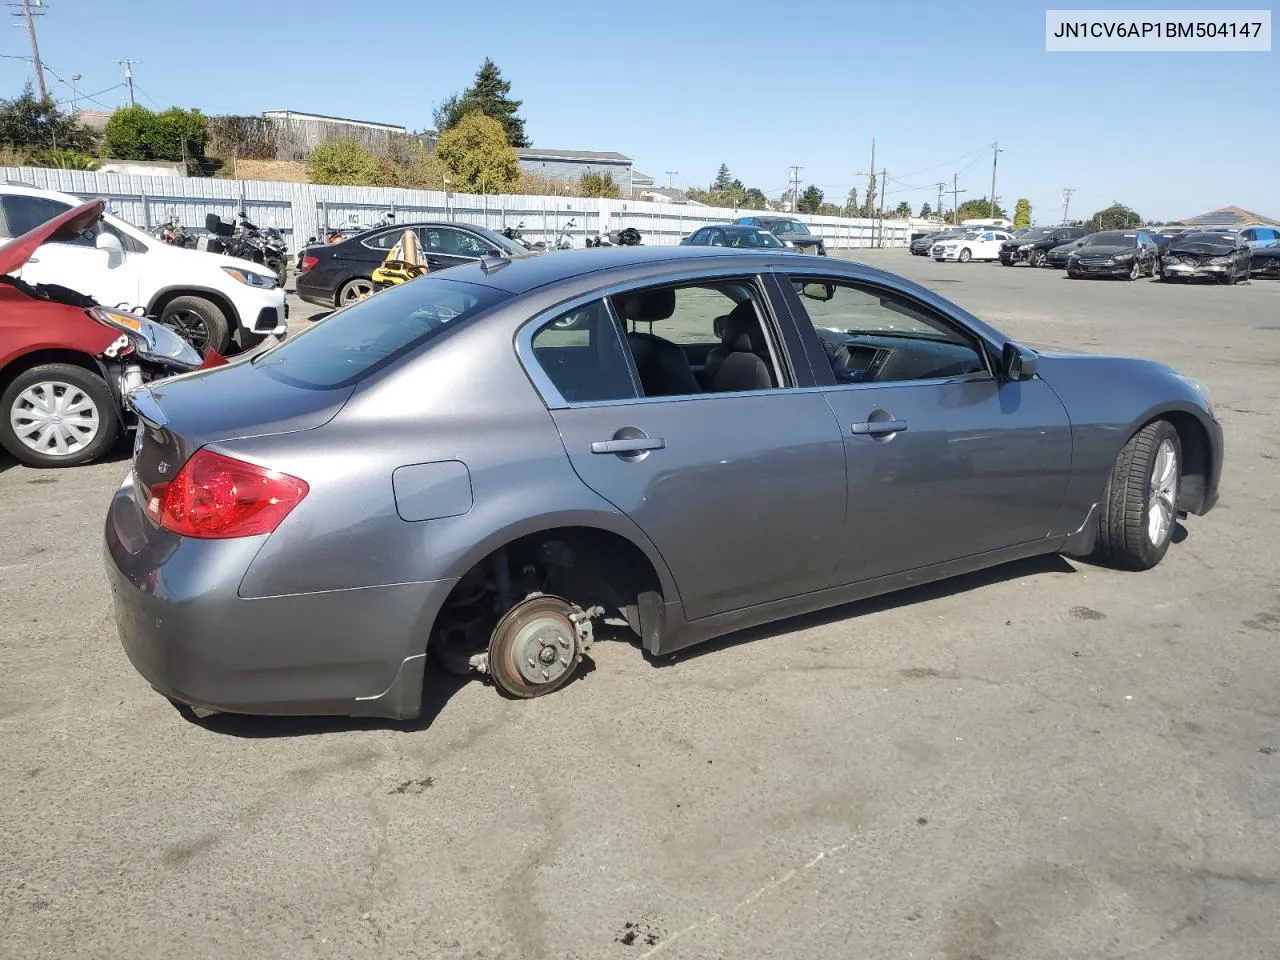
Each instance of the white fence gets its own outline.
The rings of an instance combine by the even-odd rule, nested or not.
[[[553,241],[570,220],[566,234],[575,246],[583,246],[586,237],[629,226],[639,230],[646,245],[674,244],[702,224],[723,223],[755,211],[623,200],[515,195],[482,196],[389,188],[348,187],[257,181],[125,175],[28,167],[0,169],[3,179],[80,196],[105,198],[114,214],[146,230],[176,214],[189,231],[203,233],[207,213],[232,218],[239,209],[258,226],[277,226],[289,240],[291,250],[323,230],[350,222],[373,223],[391,210],[399,221],[447,219],[498,229],[522,224],[525,239]],[[829,249],[906,245],[913,229],[911,221],[863,219],[801,215],[811,232],[824,238]]]

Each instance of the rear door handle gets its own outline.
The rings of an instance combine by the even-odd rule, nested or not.
[[[619,454],[640,452],[661,449],[665,449],[665,440],[661,438],[643,437],[595,441],[591,443],[591,453],[596,454]]]
[[[906,430],[909,426],[905,420],[881,420],[856,423],[852,424],[851,431],[854,435],[882,435],[895,433]]]

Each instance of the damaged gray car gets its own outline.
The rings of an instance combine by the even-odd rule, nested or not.
[[[251,358],[136,389],[129,400],[142,422],[131,468],[106,510],[105,561],[122,646],[135,667],[161,695],[201,711],[417,717],[428,667],[482,674],[509,697],[537,697],[569,683],[607,619],[657,658],[733,631],[1034,555],[1060,553],[1137,571],[1157,566],[1170,548],[1179,517],[1210,512],[1217,500],[1224,439],[1204,386],[1156,361],[1033,351],[928,289],[891,273],[834,258],[698,247],[632,247],[481,260],[375,293]]]
[[[1198,231],[1177,236],[1170,243],[1161,262],[1161,278],[1167,282],[1190,280],[1206,280],[1226,284],[1234,284],[1242,280],[1249,280],[1254,252],[1248,242],[1237,233]]]

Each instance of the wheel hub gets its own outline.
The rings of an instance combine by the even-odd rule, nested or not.
[[[512,647],[519,672],[528,683],[535,684],[553,683],[568,669],[574,661],[576,639],[570,624],[562,618],[550,615],[540,615],[518,629]]]
[[[62,381],[34,383],[18,395],[10,411],[10,424],[17,438],[27,447],[46,456],[67,456],[77,453],[94,440],[100,426],[100,414],[93,400],[80,388]]]
[[[1160,546],[1170,534],[1174,523],[1178,474],[1177,456],[1172,441],[1165,439],[1160,444],[1152,461],[1152,466],[1148,507],[1148,536],[1153,546]]]

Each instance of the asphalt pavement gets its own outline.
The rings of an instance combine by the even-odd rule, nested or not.
[[[801,958],[1275,960],[1280,939],[1280,518],[1272,508],[1280,493],[1280,281],[1226,288],[1065,279],[1059,272],[993,264],[941,264],[887,249],[858,257],[906,273],[1026,342],[1163,359],[1209,384],[1227,436],[1221,503],[1207,518],[1189,517],[1162,566],[1137,575],[1049,557],[776,624],[653,663],[621,637],[593,647],[591,669],[559,693],[529,702],[508,701],[481,683],[430,679],[427,716],[416,724],[217,717],[190,723],[145,684],[120,651],[101,565],[100,530],[108,497],[128,469],[126,449],[110,462],[64,471],[33,471],[0,459],[0,953],[7,957],[252,958]],[[294,304],[294,328],[311,309]]]

